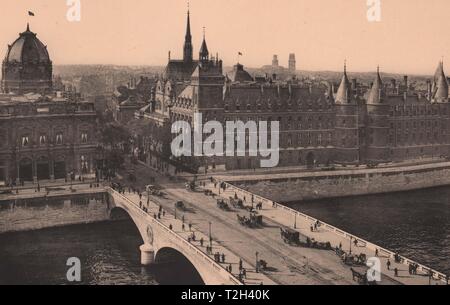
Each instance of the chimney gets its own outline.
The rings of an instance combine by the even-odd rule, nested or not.
[[[408,89],[408,77],[406,74],[404,77],[404,85],[406,89],[407,91]]]
[[[431,80],[427,80],[427,99],[430,100],[431,100],[432,96],[432,87]]]
[[[356,90],[357,88],[357,82],[356,78],[353,78],[352,81],[352,90]]]
[[[391,79],[391,85],[394,90],[396,87],[396,80],[395,79]]]

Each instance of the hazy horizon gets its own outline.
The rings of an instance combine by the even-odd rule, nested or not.
[[[297,58],[297,70],[338,72],[343,70],[343,61],[347,59],[349,72],[363,73],[375,71],[378,64],[384,73],[419,75],[432,75],[442,57],[449,58],[450,37],[448,33],[450,21],[446,13],[450,8],[449,0],[381,0],[382,9],[381,22],[370,23],[366,18],[367,8],[366,0],[318,0],[314,1],[292,0],[269,1],[263,0],[190,0],[191,24],[195,58],[202,40],[202,27],[206,26],[206,37],[210,54],[215,55],[217,51],[225,66],[233,66],[237,61],[237,52],[243,52],[239,62],[247,67],[256,68],[271,64],[272,54],[278,54],[280,65],[287,67],[289,53],[295,53]],[[48,47],[54,65],[166,66],[169,49],[173,59],[181,58],[186,25],[187,0],[81,0],[81,22],[69,22],[66,18],[67,9],[66,1],[54,0],[23,0],[3,2],[0,14],[0,24],[3,30],[0,36],[0,56],[4,57],[8,44],[12,44],[29,21],[32,30]],[[27,14],[28,9],[37,15],[31,18]]]

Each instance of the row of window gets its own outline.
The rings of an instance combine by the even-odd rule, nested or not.
[[[245,111],[250,112],[255,110],[260,112],[264,109],[277,111],[275,110],[289,111],[302,110],[306,109],[309,111],[317,110],[318,111],[327,111],[331,110],[331,104],[322,105],[320,104],[309,104],[300,104],[296,107],[292,107],[295,105],[290,104],[286,105],[278,104],[267,104],[267,108],[263,108],[261,104],[257,104],[255,109],[251,104],[247,104],[246,106],[238,104],[235,104],[234,107],[235,108],[231,107],[227,104],[224,105],[224,111],[230,111],[230,110],[238,112],[241,111]]]
[[[21,139],[21,143],[22,147],[27,147],[31,144],[30,141],[30,136],[26,135],[23,135]],[[57,133],[55,137],[55,143],[56,145],[60,145],[64,144],[63,133]],[[39,138],[39,142],[38,142],[40,146],[44,146],[47,145],[48,141],[47,135],[40,135]],[[81,143],[88,143],[88,133],[86,132],[82,132],[80,136],[80,139]]]

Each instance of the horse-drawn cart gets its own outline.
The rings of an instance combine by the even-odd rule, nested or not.
[[[187,208],[184,202],[182,201],[177,201],[175,205],[177,209],[178,209],[182,211],[187,211]]]
[[[293,230],[289,228],[280,228],[280,233],[283,240],[286,244],[293,245],[300,245],[300,233],[297,231]]]
[[[242,209],[246,208],[245,207],[242,200],[240,199],[236,199],[232,197],[229,198],[231,205],[235,208]]]
[[[222,199],[218,199],[217,202],[217,207],[225,211],[229,211],[231,210],[229,206],[226,201]]]
[[[251,213],[249,217],[237,215],[238,222],[243,226],[249,227],[250,228],[254,228],[260,226],[262,226],[263,223],[262,218],[263,220],[262,215],[258,215],[254,213]]]

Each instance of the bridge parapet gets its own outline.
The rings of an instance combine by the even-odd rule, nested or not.
[[[302,218],[306,221],[313,224],[318,222],[328,231],[350,241],[357,240],[359,245],[374,252],[378,251],[380,255],[384,255],[393,260],[397,254],[391,251],[340,229],[327,223],[305,214],[288,207],[272,200],[245,190],[225,181],[216,181],[219,189],[222,183],[224,184],[227,191],[233,192],[241,199],[245,198],[250,201],[252,197],[255,204],[260,202],[267,207],[274,208],[282,211],[293,218],[299,220]],[[430,275],[435,280],[444,283],[448,283],[448,277],[443,273],[426,266],[415,261],[400,255],[398,257],[403,265],[409,266],[410,265],[416,265],[423,275]],[[218,194],[224,196],[223,191]],[[213,188],[213,192],[218,190]]]

